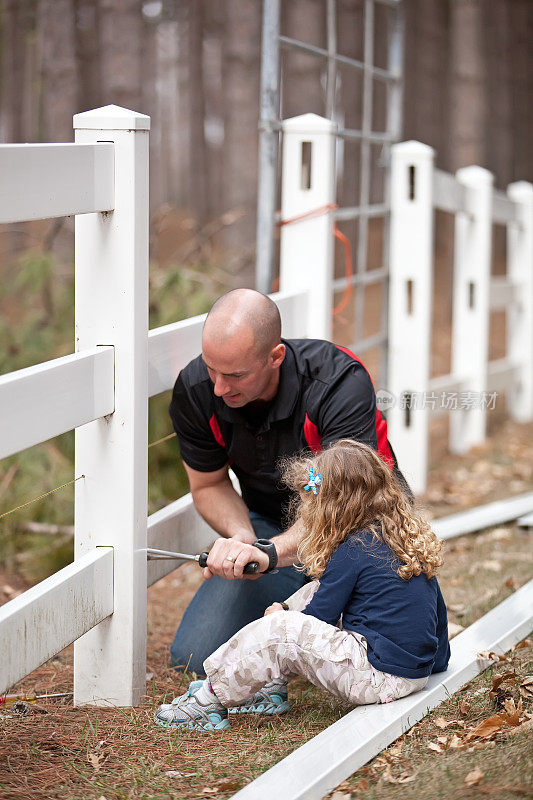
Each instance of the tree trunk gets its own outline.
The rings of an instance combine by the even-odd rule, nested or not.
[[[468,165],[486,166],[486,137],[487,109],[484,54],[482,39],[484,21],[483,16],[484,8],[482,0],[451,0],[451,69],[449,159],[452,171]]]
[[[74,0],[76,61],[78,77],[77,113],[96,108],[102,105],[102,71],[100,54],[101,50],[100,10],[98,0]]]
[[[141,83],[142,30],[143,32],[141,5],[140,0],[100,0],[101,52],[103,91],[103,104],[114,104],[138,111],[142,96]]]
[[[189,153],[190,163],[193,167],[189,176],[189,206],[199,226],[205,225],[208,215],[207,174],[207,160],[205,134],[205,103],[203,57],[204,29],[204,13],[203,0],[188,0],[188,7],[189,96],[190,114],[190,149]]]
[[[40,22],[43,43],[42,62],[43,94],[43,133],[46,140],[53,142],[73,141],[73,129],[72,116],[77,110],[77,88],[74,37],[74,12],[72,0],[40,0]]]
[[[223,70],[225,119],[224,125],[223,174],[223,193],[222,202],[225,212],[240,206],[245,214],[223,230],[222,242],[232,250],[236,259],[235,269],[241,273],[238,280],[241,284],[253,285],[253,269],[255,246],[258,136],[257,132],[259,113],[259,76],[261,5],[253,0],[228,0],[225,5],[224,52]]]

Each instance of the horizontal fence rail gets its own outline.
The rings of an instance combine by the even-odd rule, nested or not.
[[[1,647],[0,694],[113,613],[113,548],[98,547],[32,588],[0,607],[0,637]]]
[[[8,223],[94,212],[111,211],[114,207],[114,144],[106,142],[92,144],[67,143],[63,144],[0,144],[0,223]]]
[[[0,459],[114,412],[114,347],[102,346],[19,370],[0,377]]]
[[[148,392],[151,397],[172,388],[181,369],[201,352],[201,334],[206,315],[200,315],[191,318],[154,329],[149,332],[148,347]],[[270,295],[279,308],[282,319],[283,335],[287,338],[306,337],[308,328],[307,321],[307,298],[304,292],[292,291]]]
[[[492,211],[494,223],[505,225],[510,224],[520,224],[519,209],[517,204],[505,194],[501,191],[495,190],[493,194],[493,207]]]
[[[439,169],[435,169],[433,179],[434,204],[437,209],[452,213],[462,212],[465,213],[470,213],[470,205],[468,201],[467,188],[458,182],[454,176]],[[413,183],[416,177],[413,174]]]
[[[148,517],[148,547],[193,555],[209,549],[218,536],[209,526],[197,512],[190,493]],[[181,563],[174,560],[150,560],[147,565],[147,585],[150,586],[176,569]]]

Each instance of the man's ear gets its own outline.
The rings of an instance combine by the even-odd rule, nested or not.
[[[285,357],[286,351],[285,344],[281,343],[274,347],[271,351],[269,355],[269,360],[271,368],[279,368],[281,365]]]

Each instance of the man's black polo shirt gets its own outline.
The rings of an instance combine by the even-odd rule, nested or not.
[[[227,406],[222,399],[214,395],[213,385],[200,355],[181,371],[175,384],[169,411],[179,441],[182,458],[190,468],[203,472],[216,471],[229,462],[239,480],[244,501],[249,509],[261,513],[282,525],[290,493],[281,484],[277,464],[283,456],[292,456],[305,450],[316,452],[339,439],[350,438],[366,443],[378,451],[404,483],[394,454],[387,439],[386,422],[377,408],[375,394],[371,379],[364,365],[349,351],[324,340],[282,340],[286,347],[286,356],[280,368],[280,383],[274,400],[265,406],[264,414],[259,417],[251,415],[249,407],[234,409]]]

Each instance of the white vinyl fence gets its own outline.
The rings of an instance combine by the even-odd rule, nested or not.
[[[175,568],[175,562],[147,562],[147,547],[193,553],[209,547],[216,535],[196,513],[189,494],[147,517],[147,456],[148,398],[171,388],[180,369],[199,353],[203,315],[148,331],[148,153],[149,117],[113,105],[74,116],[75,144],[0,145],[0,223],[76,214],[75,237],[76,330],[74,354],[0,377],[0,459],[75,428],[75,562],[0,608],[0,694],[74,640],[74,703],[126,706],[138,704],[145,693],[146,637],[146,588]],[[280,308],[285,336],[327,338],[331,335],[335,127],[328,121],[310,114],[284,122],[282,220],[313,214],[282,228],[280,292],[272,296]],[[391,343],[395,360],[402,358],[407,371],[389,387],[398,393],[426,388],[428,351],[427,307],[430,279],[431,210],[433,206],[431,150],[407,143],[396,150],[393,172],[393,294],[403,309],[405,286],[396,287],[400,268],[402,282],[413,281],[414,314],[423,321],[411,330],[409,317],[398,331],[398,314],[392,318]],[[511,200],[491,191],[493,219],[510,223],[510,285],[499,289],[522,309],[512,324],[509,363],[486,372],[514,387],[514,412],[520,420],[531,417],[531,294],[531,186],[518,183],[510,189]],[[477,258],[467,280],[474,285],[476,314],[479,291],[480,258],[487,253],[481,247],[478,215],[487,204],[487,180],[469,171],[476,188],[447,176],[437,180],[448,189],[438,189],[441,204],[456,205],[466,217],[458,231],[458,253],[468,244]],[[415,440],[402,432],[394,415],[392,438],[401,465],[417,489],[410,454],[427,449],[427,430]],[[458,367],[454,379],[466,388],[480,386],[475,326],[468,316],[470,371]],[[398,234],[398,206],[403,203],[410,234]],[[470,258],[462,257],[461,269],[471,268]],[[466,419],[469,445],[475,439]]]
[[[76,490],[75,495],[75,562],[0,608],[0,694],[74,640],[74,703],[128,706],[138,704],[146,688],[146,587],[174,569],[177,562],[147,562],[147,546],[195,553],[209,546],[217,536],[196,513],[189,494],[147,518],[147,456],[148,398],[171,388],[180,369],[199,353],[203,315],[148,331],[148,153],[149,117],[113,105],[74,116],[75,144],[0,145],[0,223],[75,214],[76,353],[0,377],[0,459],[75,428],[75,451]],[[326,298],[310,273],[291,283],[285,266],[281,291],[273,296],[281,312],[286,337],[324,335],[313,322]]]
[[[450,451],[461,454],[484,441],[487,411],[498,395],[505,394],[512,419],[523,422],[533,419],[533,186],[525,182],[511,183],[506,194],[493,188],[493,176],[487,170],[474,166],[461,169],[453,176],[434,167],[434,151],[426,145],[412,141],[392,146],[389,323],[389,365],[388,388],[391,406],[387,414],[391,441],[405,476],[416,493],[422,493],[426,488],[428,456],[428,428],[430,415],[450,413]],[[455,214],[452,343],[451,374],[430,379],[434,214],[434,208]],[[489,362],[489,313],[495,309],[505,309],[507,316],[506,357]],[[491,244],[493,223],[507,227],[507,277],[491,277]]]

